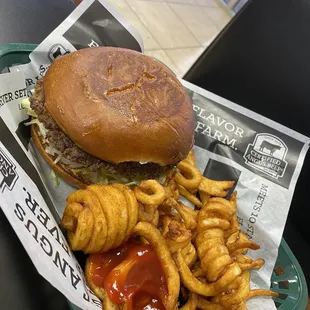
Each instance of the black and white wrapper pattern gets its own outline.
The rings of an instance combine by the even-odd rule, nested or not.
[[[30,64],[11,67],[11,73],[0,74],[0,205],[40,274],[68,298],[73,303],[83,309],[101,309],[101,303],[86,285],[85,278],[58,225],[64,210],[66,197],[75,189],[60,179],[60,184],[56,185],[50,177],[50,169],[33,146],[29,129],[24,124],[29,118],[21,106],[21,100],[27,97],[38,79],[42,78],[51,62],[58,56],[83,48],[104,45],[124,47],[143,52],[143,41],[134,28],[105,0],[85,0],[82,4],[30,54]],[[233,190],[237,190],[238,216],[241,228],[250,238],[262,246],[259,251],[249,251],[249,256],[254,258],[261,257],[265,259],[265,265],[258,271],[252,271],[252,288],[269,288],[271,276],[296,183],[309,145],[310,139],[279,124],[182,80],[183,85],[191,98],[196,118],[195,139],[195,153],[198,167],[206,177],[217,180],[235,180],[236,184]],[[247,302],[248,309],[276,309],[271,298],[257,298]]]

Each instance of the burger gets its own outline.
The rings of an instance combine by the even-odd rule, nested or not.
[[[183,86],[169,69],[157,60],[132,50],[109,47],[96,47],[83,49],[57,58],[51,65],[43,79],[37,82],[33,95],[22,104],[33,119],[27,124],[31,125],[31,134],[34,144],[55,173],[71,185],[81,188],[89,184],[118,182],[125,183],[138,182],[144,179],[154,179],[163,180],[167,174],[176,164],[187,156],[194,144],[194,116],[190,100]]]

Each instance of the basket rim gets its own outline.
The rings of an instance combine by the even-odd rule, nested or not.
[[[23,53],[28,52],[30,53],[31,52],[38,46],[37,44],[19,43],[9,43],[7,44],[0,44],[0,58],[8,54],[13,53],[19,52]]]

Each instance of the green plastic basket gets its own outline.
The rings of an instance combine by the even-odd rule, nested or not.
[[[272,290],[279,292],[280,296],[279,298],[274,298],[275,304],[278,310],[306,310],[308,299],[308,293],[306,281],[302,270],[297,260],[284,239],[283,238],[279,248],[278,255],[271,281],[271,286]],[[37,46],[33,44],[7,44],[5,45],[0,45],[0,73],[4,72],[10,66],[18,64],[23,64],[29,62],[29,53]],[[70,306],[72,310],[78,310],[79,308],[69,302]]]

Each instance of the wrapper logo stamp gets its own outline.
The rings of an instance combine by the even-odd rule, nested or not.
[[[60,44],[54,44],[50,49],[48,53],[48,57],[53,61],[58,57],[70,53],[70,51],[68,50]]]
[[[11,192],[19,176],[16,172],[16,167],[10,160],[6,155],[0,147],[0,190],[3,192],[5,188],[8,188]]]
[[[277,137],[273,135],[269,134],[257,134],[253,143],[248,145],[246,151],[244,155],[245,163],[250,166],[255,168],[276,179],[283,176],[285,172],[287,165],[285,159],[287,152],[287,147],[283,141]]]

